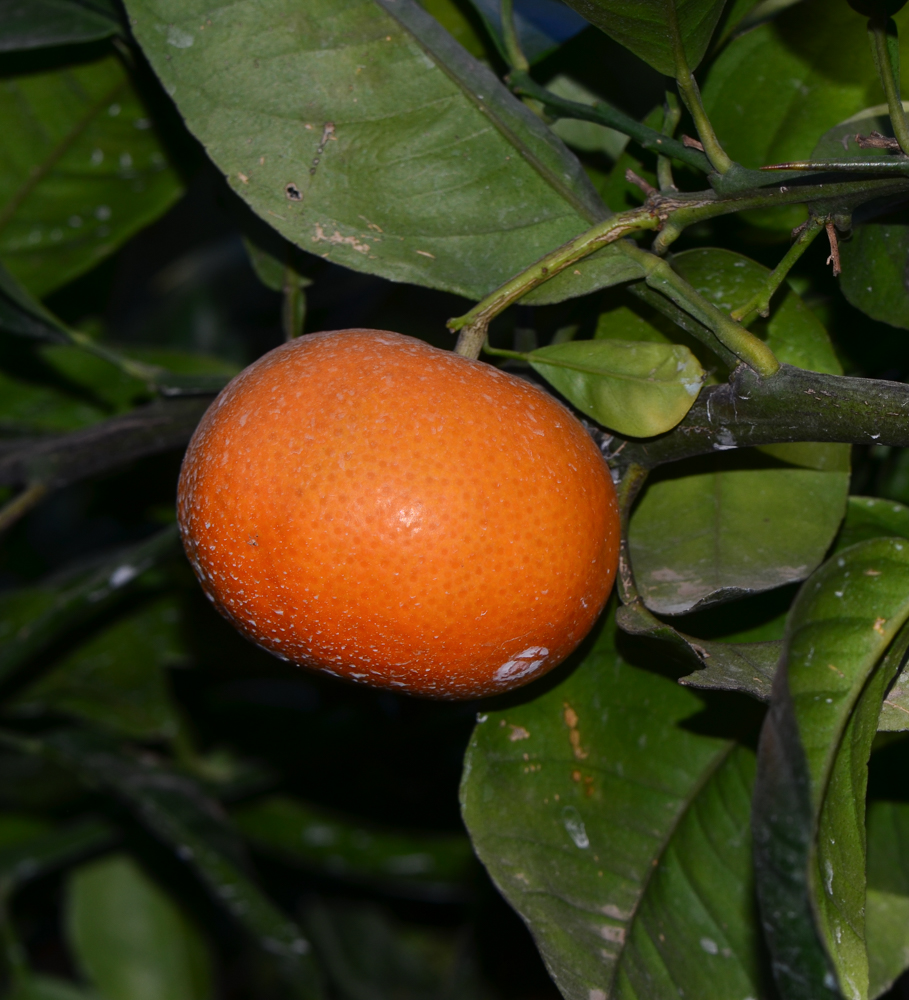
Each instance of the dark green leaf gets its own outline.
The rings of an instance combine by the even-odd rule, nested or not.
[[[435,928],[407,925],[393,919],[375,905],[316,900],[306,908],[306,925],[326,965],[327,974],[343,1000],[433,1000],[490,1000],[492,994],[482,979],[464,934],[456,935]]]
[[[4,592],[0,598],[0,678],[6,679],[29,659],[50,646],[69,630],[92,619],[115,603],[130,587],[142,583],[142,575],[175,550],[177,539],[176,527],[168,527],[141,544],[121,551],[98,566],[37,586]]]
[[[217,803],[208,798],[196,782],[149,758],[127,750],[100,733],[82,730],[58,732],[37,745],[41,753],[73,770],[85,783],[117,794],[135,812],[139,820],[173,849],[178,857],[192,867],[217,901],[253,936],[263,950],[275,958],[295,996],[315,1000],[322,995],[318,970],[311,953],[311,947],[296,925],[283,914],[246,874],[242,844]]]
[[[891,204],[873,203],[854,212],[851,237],[841,242],[842,274],[840,280],[842,291],[851,304],[873,318],[901,328],[909,328],[909,294],[906,287],[906,271],[909,260],[909,227],[904,202]],[[853,139],[859,134],[867,136],[874,132],[890,136],[892,129],[886,105],[878,105],[867,109],[832,128],[820,139],[811,156],[815,160],[850,160],[892,162],[892,155],[885,150],[861,148]]]
[[[655,1000],[681,995],[707,1000],[761,996],[751,880],[748,822],[753,757],[729,742],[697,735],[679,725],[699,708],[698,699],[669,680],[627,665],[615,652],[611,615],[584,662],[558,685],[528,703],[481,715],[466,756],[462,792],[463,814],[478,854],[500,889],[528,923],[554,979],[567,1000],[616,999]]]
[[[0,330],[17,335],[57,343],[67,343],[69,337],[59,321],[29,294],[11,274],[0,263]]]
[[[836,542],[836,552],[865,540],[881,537],[900,537],[909,539],[909,507],[897,502],[876,497],[850,496],[847,505],[845,518]]]
[[[570,0],[570,4],[589,21],[628,48],[662,74],[672,77],[677,75],[681,56],[692,70],[699,64],[704,55],[726,0]]]
[[[0,257],[15,277],[33,293],[42,296],[93,266],[138,230],[163,213],[182,192],[177,174],[169,167],[146,112],[118,57],[108,56],[95,62],[0,80],[0,117],[6,126],[0,139],[0,158],[7,166],[0,176]]]
[[[605,426],[623,435],[647,437],[666,432],[682,420],[693,404],[704,378],[703,368],[687,346],[611,340],[575,341],[544,347],[531,352],[526,357],[529,364],[579,409]]]
[[[886,992],[909,965],[909,870],[907,866],[905,849],[909,841],[909,805],[904,803],[874,801],[869,803],[867,818],[867,854],[866,937],[868,949],[870,981],[869,997],[874,998]]]
[[[223,7],[206,0],[193,0],[176,11],[161,0],[132,0],[127,5],[134,32],[186,120],[233,187],[263,219],[302,248],[358,270],[478,297],[607,214],[578,162],[551,132],[412,0],[359,0],[341,13],[327,0],[290,8],[284,0],[244,1]],[[593,277],[584,288],[565,275],[574,295],[603,282],[601,258],[587,266]],[[299,94],[308,95],[301,111]]]
[[[150,879],[128,855],[119,854],[107,857],[77,868],[68,878],[66,908],[68,936],[79,964],[89,980],[107,1000],[209,1000],[212,987],[212,963],[208,948],[198,928],[164,891]]]
[[[713,457],[671,467],[650,483],[632,516],[629,537],[636,581],[644,602],[656,613],[681,614],[693,608],[778,586],[807,576],[822,560],[842,519],[849,481],[847,445],[786,444],[762,447],[768,458],[752,453]],[[839,373],[839,366],[824,328],[794,292],[786,288],[775,297],[771,315],[761,333],[782,362],[815,371]],[[674,257],[673,264],[695,288],[725,311],[746,303],[763,282],[767,270],[744,256],[721,250],[692,250]],[[735,439],[719,442],[717,451],[735,449]]]
[[[896,539],[876,539],[860,543],[832,558],[805,583],[791,610],[787,624],[784,659],[775,681],[771,707],[762,732],[754,810],[755,854],[761,910],[783,1000],[836,995],[836,983],[848,998],[867,995],[868,971],[864,923],[865,883],[865,795],[868,759],[884,694],[899,667],[899,656],[883,656],[909,616],[909,543]]]
[[[469,842],[461,835],[423,834],[381,829],[349,819],[286,796],[273,796],[239,807],[231,815],[238,828],[253,845],[284,860],[351,880],[386,883],[412,893],[434,895],[462,893],[472,875],[474,862]]]
[[[165,672],[167,668],[185,664],[188,655],[181,639],[178,604],[171,598],[163,598],[143,609],[123,617],[86,641],[67,651],[48,673],[17,696],[10,706],[13,711],[28,716],[50,711],[68,714],[102,725],[125,736],[143,739],[173,739],[179,731],[179,721],[170,696]]]
[[[9,995],[9,1000],[102,1000],[95,991],[55,977],[34,974],[16,983]]]
[[[845,3],[826,0],[804,0],[771,21],[733,39],[712,66],[703,89],[705,107],[721,142],[731,157],[749,167],[809,158],[819,136],[838,122],[881,100],[881,91],[864,27]],[[909,12],[903,11],[897,18],[905,47]],[[903,48],[903,66],[909,52]]]
[[[680,632],[656,618],[639,602],[617,608],[617,623],[622,630],[630,634],[667,642],[675,654],[695,668],[694,672],[681,678],[679,682],[686,686],[704,689],[735,690],[744,692],[763,701],[769,700],[773,679],[781,651],[781,642],[777,640],[749,642],[716,641],[699,639]]]
[[[95,819],[87,819],[52,829],[45,823],[28,818],[5,815],[0,820],[0,884],[7,889],[14,888],[30,880],[109,846],[117,840],[117,831],[106,822]]]
[[[851,7],[859,13],[867,17],[882,17],[891,16],[896,13],[905,6],[906,0],[848,0]]]
[[[74,44],[102,39],[118,32],[119,26],[112,7],[102,2],[96,6],[85,6],[72,0],[0,0],[0,52],[31,49],[64,44]]]
[[[18,380],[0,372],[0,436],[20,436],[59,433],[88,426],[109,415],[98,406],[53,387]]]

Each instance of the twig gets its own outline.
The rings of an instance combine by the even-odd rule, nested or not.
[[[898,42],[895,22],[887,16],[871,18],[868,23],[868,30],[874,59],[886,97],[892,127],[900,149],[909,155],[909,126],[900,96],[898,73]]]
[[[675,95],[667,90],[665,97],[664,113],[662,129],[662,133],[669,138],[673,137],[681,117],[681,108]],[[670,157],[660,154],[657,159],[657,177],[660,190],[673,192],[678,190],[674,182]]]
[[[880,149],[895,153],[901,153],[901,148],[899,142],[894,138],[888,137],[877,131],[873,131],[867,136],[856,134],[854,139],[858,146],[863,149]]]
[[[652,185],[630,168],[625,171],[625,180],[633,184],[643,191],[646,196],[650,196],[657,193],[657,189],[652,186]]]
[[[683,133],[682,138],[682,142],[686,147],[698,150],[702,152],[704,151],[704,147],[701,142]]]
[[[41,482],[35,482],[25,488],[16,496],[0,508],[0,533],[6,530],[38,504],[48,492],[47,486]]]
[[[825,226],[829,241],[830,249],[830,255],[827,259],[826,264],[832,264],[832,272],[834,277],[840,276],[842,270],[841,265],[835,224],[832,219],[827,221]]]
[[[813,217],[792,232],[794,242],[777,266],[766,279],[763,285],[746,304],[732,311],[731,317],[747,327],[756,316],[768,317],[771,299],[795,264],[805,252],[819,232],[825,227],[825,223]]]

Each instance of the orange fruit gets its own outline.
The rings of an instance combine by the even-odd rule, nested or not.
[[[270,352],[235,378],[210,407],[191,440],[180,476],[178,514],[186,551],[209,598],[242,633],[279,657],[352,680],[436,698],[471,698],[507,690],[541,675],[563,660],[589,631],[609,595],[617,567],[619,524],[616,498],[607,465],[583,427],[558,401],[526,381],[406,336],[384,331],[351,330],[303,336]]]

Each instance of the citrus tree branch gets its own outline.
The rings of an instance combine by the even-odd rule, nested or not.
[[[649,470],[671,462],[724,450],[787,442],[830,442],[909,447],[909,384],[816,373],[783,364],[775,375],[763,379],[744,365],[737,368],[727,383],[703,389],[686,418],[669,433],[650,440],[624,440],[617,436],[604,435],[602,445],[611,465],[622,475],[634,465]]]
[[[897,32],[896,24],[890,17],[872,17],[867,24],[874,59],[886,98],[894,134],[904,154],[909,153],[909,126],[900,96],[898,62],[895,66],[894,54],[899,59]]]

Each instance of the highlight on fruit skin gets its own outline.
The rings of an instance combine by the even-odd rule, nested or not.
[[[281,658],[347,679],[429,697],[464,699],[499,693],[534,680],[562,661],[586,635],[609,597],[618,563],[619,516],[609,469],[584,428],[562,404],[527,381],[400,334],[372,329],[307,335],[273,350],[238,375],[216,399],[197,428],[184,459],[178,491],[178,516],[186,552],[209,599],[244,635]]]

